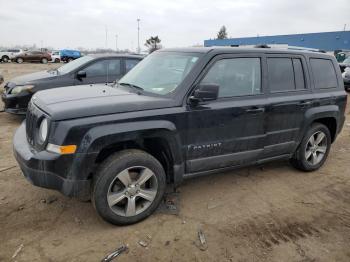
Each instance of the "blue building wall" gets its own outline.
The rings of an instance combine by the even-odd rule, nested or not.
[[[208,40],[204,40],[204,46],[210,47],[211,46],[219,46],[242,45],[272,44],[287,44],[291,46],[296,46],[319,49],[327,51],[332,51],[340,49],[346,49],[350,50],[350,31],[337,31],[333,32],[312,33],[302,34],[283,35],[269,36],[247,37],[242,38],[220,39]]]

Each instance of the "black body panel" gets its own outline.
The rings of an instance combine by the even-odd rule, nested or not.
[[[33,100],[34,107],[46,114],[50,124],[49,129],[48,143],[59,145],[78,145],[75,155],[61,156],[52,162],[48,162],[46,150],[35,145],[31,146],[32,157],[42,163],[28,162],[19,147],[23,143],[27,143],[21,126],[15,138],[19,140],[14,145],[16,157],[22,166],[43,171],[40,167],[45,166],[45,172],[57,174],[64,179],[83,181],[90,180],[96,170],[102,153],[115,148],[137,147],[147,151],[157,146],[165,148],[165,153],[171,164],[167,171],[169,181],[179,185],[183,178],[284,158],[288,158],[293,155],[308,127],[315,121],[329,122],[333,141],[342,128],[345,118],[344,114],[347,100],[339,68],[334,57],[323,54],[265,49],[217,48],[184,49],[164,50],[156,52],[197,52],[203,54],[188,75],[171,95],[162,96],[145,93],[122,87],[114,88],[100,84],[90,89],[89,85],[76,88],[68,96],[61,90],[49,90],[38,93]],[[215,62],[236,57],[255,57],[261,60],[261,92],[257,94],[219,98],[212,101],[193,103],[188,99]],[[303,63],[305,84],[303,89],[284,92],[274,92],[270,90],[271,81],[266,60],[271,56],[276,57],[298,58]],[[330,60],[335,69],[337,87],[318,89],[309,62],[310,57]],[[234,81],[227,84],[235,88]]]

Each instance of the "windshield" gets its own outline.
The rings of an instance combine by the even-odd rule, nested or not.
[[[57,69],[57,71],[61,74],[65,74],[70,72],[84,64],[88,62],[89,61],[93,60],[94,58],[90,56],[86,56],[79,58],[68,63]]]
[[[128,84],[128,85],[140,88],[148,92],[164,95],[168,94],[174,91],[190,71],[198,59],[199,58],[199,54],[169,52],[155,52],[144,59],[139,63],[127,74],[117,82],[122,85]]]

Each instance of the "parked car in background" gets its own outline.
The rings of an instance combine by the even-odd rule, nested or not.
[[[23,52],[23,50],[21,49],[7,49],[3,50],[0,50],[0,61],[5,62],[7,62],[14,58],[16,56]]]
[[[344,72],[342,74],[343,79],[344,83],[344,87],[346,91],[350,91],[350,67],[346,67],[344,70]]]
[[[137,55],[87,55],[62,66],[57,69],[52,69],[25,75],[15,78],[6,83],[4,87],[5,91],[2,95],[2,99],[5,105],[5,111],[9,113],[21,114],[25,114],[28,103],[34,93],[38,91],[53,88],[66,86],[91,84],[100,83],[111,83],[116,81],[124,75],[144,57]],[[67,97],[71,95],[66,92]]]
[[[345,68],[350,67],[350,57],[348,57],[341,63],[339,63],[339,65],[342,73],[343,71],[344,73]]]
[[[90,199],[98,214],[106,220],[114,224],[124,225],[138,222],[152,214],[163,200],[167,183],[177,186],[185,179],[245,166],[260,164],[275,160],[289,160],[294,167],[303,171],[315,171],[325,163],[332,144],[344,125],[347,98],[341,78],[341,73],[334,56],[314,52],[277,50],[262,48],[247,49],[241,48],[190,48],[186,49],[165,49],[152,53],[121,79],[115,88],[104,85],[71,87],[43,91],[36,94],[31,101],[25,122],[17,130],[13,140],[15,156],[24,175],[33,185],[59,190],[65,195]]]
[[[341,52],[337,52],[335,55],[336,58],[339,63],[341,63],[347,58],[350,56],[350,51],[339,51]]]
[[[49,54],[51,54],[51,62],[58,63],[62,62],[61,61],[60,51],[59,51],[55,50],[57,51],[53,51]]]
[[[47,61],[51,61],[51,56],[49,53],[40,51],[27,51],[17,55],[11,59],[14,62],[20,63],[27,62],[39,62],[45,64],[49,62]]]
[[[80,51],[74,50],[62,49],[64,50],[60,50],[61,61],[66,62],[70,62],[81,57],[82,56]]]

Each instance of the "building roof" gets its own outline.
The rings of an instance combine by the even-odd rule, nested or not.
[[[215,46],[246,45],[269,44],[285,44],[302,47],[313,48],[329,51],[348,49],[350,49],[350,31],[336,31],[332,32],[311,33],[299,34],[282,35],[268,36],[244,37],[241,38],[217,39],[204,40],[204,46]]]

